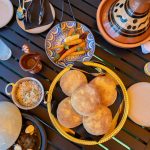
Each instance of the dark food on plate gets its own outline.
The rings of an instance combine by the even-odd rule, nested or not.
[[[41,138],[40,132],[39,130],[31,121],[24,119],[23,122],[23,126],[19,137],[16,142],[9,150],[30,150],[28,149],[32,150],[30,149],[35,150],[40,150]]]
[[[108,132],[111,126],[112,120],[112,114],[110,110],[110,109],[105,106],[101,105],[101,107],[100,105],[98,111],[95,111],[92,115],[88,116],[84,116],[83,119],[83,125],[87,132],[93,135],[99,136],[97,135],[102,135]]]
[[[107,76],[99,76],[93,79],[90,83],[91,84],[97,89],[99,94],[101,98],[101,103],[106,106],[108,106],[112,105],[115,101],[117,97],[117,95],[116,84],[114,80],[106,75]]]
[[[78,115],[72,107],[71,104],[71,99],[72,98],[68,97],[66,98],[63,100],[62,100],[57,109],[57,116],[59,123],[65,127],[69,128],[73,128],[79,126],[82,122],[82,118],[79,114]]]
[[[72,94],[71,99],[71,103],[73,107],[76,111],[76,112],[80,114],[80,115],[87,116],[91,115],[92,113],[98,109],[99,109],[100,101],[101,100],[96,89],[91,85],[90,84],[86,84],[84,85],[79,88]]]
[[[71,96],[74,91],[78,88],[84,84],[88,83],[87,82],[87,79],[85,75],[81,72],[76,70],[71,70],[69,71],[63,75],[60,81],[60,86],[62,90],[67,96]]]

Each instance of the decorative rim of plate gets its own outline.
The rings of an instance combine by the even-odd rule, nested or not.
[[[90,32],[89,33],[87,38],[89,38],[88,49],[90,46],[90,50],[86,55],[82,56],[79,58],[77,58],[82,60],[74,60],[76,59],[75,57],[73,61],[69,61],[61,62],[61,64],[55,63],[53,60],[52,56],[50,54],[51,51],[47,49],[47,43],[49,36],[54,29],[54,34],[53,32],[52,36],[57,35],[55,37],[56,38],[58,33],[60,33],[59,29],[57,29],[61,26],[60,25],[59,23],[54,26],[48,33],[46,37],[45,44],[45,50],[48,57],[53,64],[61,68],[63,68],[67,66],[75,64],[74,63],[74,61],[82,61],[80,62],[86,61],[90,61],[92,58],[94,54],[95,50],[95,39],[93,34],[89,28],[85,25],[79,22],[77,22],[78,23],[82,26],[82,31],[84,28],[84,32],[86,31]],[[69,24],[71,23],[70,28],[74,26],[77,23],[75,22],[77,21],[63,21],[65,22],[61,22],[61,24],[66,23],[68,28],[69,28],[68,25]],[[64,36],[63,34],[60,36]],[[61,43],[63,40],[62,38]],[[48,42],[51,43],[53,42]],[[92,51],[91,49],[92,46]],[[52,37],[50,37],[52,38],[54,37]],[[90,42],[91,40],[91,44]],[[54,41],[55,43],[55,40]],[[55,54],[55,51],[54,52]]]

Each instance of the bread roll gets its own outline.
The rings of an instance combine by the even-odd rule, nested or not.
[[[113,79],[107,76],[99,76],[95,78],[89,83],[91,84],[98,90],[99,94],[99,95],[101,98],[101,103],[106,106],[108,106],[112,105],[115,101],[117,97],[116,83],[115,83]]]
[[[67,96],[71,96],[74,91],[81,86],[87,83],[87,79],[85,75],[81,72],[77,70],[71,70],[69,71],[63,75],[60,81],[60,86],[62,90]]]
[[[60,124],[65,127],[68,128],[73,128],[79,126],[82,122],[82,118],[78,113],[77,114],[73,108],[72,109],[70,97],[68,97],[66,98],[59,103],[57,110],[57,118]]]
[[[99,111],[97,111],[91,115],[89,116],[84,116],[83,119],[83,125],[86,131],[91,134],[94,135],[99,136],[97,135],[102,135],[107,133],[111,126],[112,120],[112,114],[110,110],[110,109],[105,106],[101,105],[98,110]]]
[[[86,116],[91,115],[94,111],[98,109],[100,104],[100,98],[97,91],[92,85],[86,84],[76,90],[72,95],[71,98],[71,103],[76,112],[80,114],[81,115]]]

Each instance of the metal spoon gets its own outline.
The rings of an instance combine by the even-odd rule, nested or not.
[[[28,22],[32,23],[31,17],[31,13],[30,9],[32,5],[33,0],[29,0],[25,2],[30,2],[26,10],[26,22],[30,21]]]
[[[17,16],[19,20],[22,20],[23,16],[22,17],[23,11],[23,9],[22,9],[20,0],[19,1],[19,6],[17,10]]]
[[[21,4],[20,0],[19,1],[19,7],[18,8],[22,7],[21,6]]]
[[[20,0],[19,1],[19,6],[17,10],[17,16],[19,20],[23,20],[25,17],[26,10],[24,6],[24,0],[23,0],[22,7],[21,6]]]
[[[42,23],[44,15],[44,1],[46,0],[40,0],[40,7],[41,5],[39,16],[39,25]]]
[[[24,7],[25,3],[25,0],[23,0],[23,5],[22,3],[23,6],[22,7],[24,15],[26,12],[25,5]]]

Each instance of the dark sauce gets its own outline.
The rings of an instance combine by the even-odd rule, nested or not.
[[[41,144],[41,137],[39,129],[37,128],[35,124],[28,120],[24,119],[23,122],[23,124],[21,132],[17,140],[14,145],[10,148],[7,150],[14,150],[14,147],[17,143],[20,147],[21,145],[22,150],[32,149],[33,150],[40,150]],[[30,134],[25,133],[25,129],[30,125],[33,125],[34,127],[34,133],[32,135]]]

